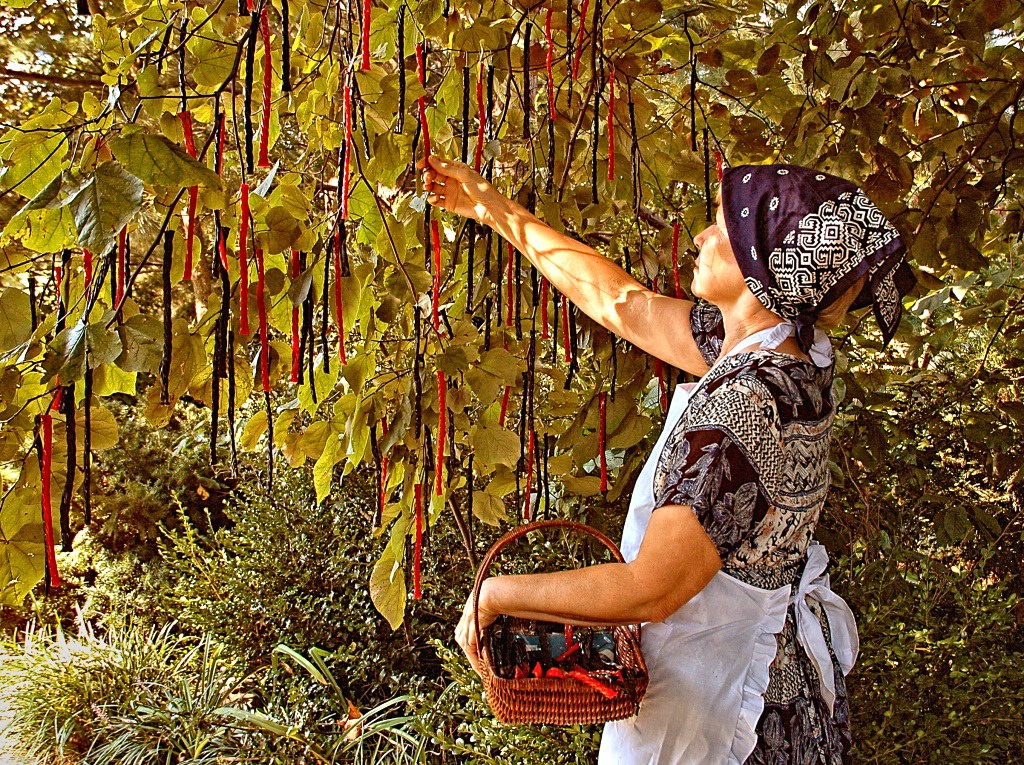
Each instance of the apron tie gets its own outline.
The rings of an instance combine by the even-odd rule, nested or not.
[[[849,673],[855,663],[859,650],[859,640],[854,616],[847,603],[830,589],[830,576],[824,572],[828,562],[828,556],[824,546],[816,543],[808,546],[806,567],[791,601],[795,606],[797,637],[819,674],[822,696],[832,714],[836,695],[834,671],[821,623],[807,604],[810,599],[816,600],[822,607],[828,620],[834,652],[844,675]]]

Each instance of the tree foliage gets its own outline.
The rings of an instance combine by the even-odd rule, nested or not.
[[[902,231],[920,281],[888,361],[867,321],[850,324],[839,343],[839,389],[849,421],[872,424],[888,383],[933,379],[932,363],[968,331],[991,337],[977,370],[992,405],[975,422],[999,447],[1024,415],[1013,371],[1021,366],[1019,305],[1022,151],[1016,144],[1024,62],[1020,5],[986,0],[946,8],[916,0],[881,6],[860,0],[782,5],[596,1],[581,25],[579,5],[550,6],[553,62],[549,89],[544,31],[549,5],[378,1],[367,20],[361,3],[284,2],[90,3],[91,16],[72,16],[64,3],[8,1],[1,23],[20,37],[3,43],[26,89],[4,85],[5,125],[0,141],[0,196],[6,221],[0,242],[0,458],[4,470],[0,533],[0,602],[17,604],[44,575],[45,525],[41,511],[47,463],[53,530],[67,548],[89,512],[89,453],[117,442],[117,424],[103,400],[118,393],[144,396],[148,421],[162,427],[183,399],[209,407],[220,424],[210,455],[226,461],[236,449],[268,450],[273,458],[310,467],[318,501],[339,491],[357,465],[371,463],[386,486],[375,528],[390,539],[368,579],[374,604],[397,627],[406,604],[407,539],[437,523],[512,522],[600,493],[600,451],[611,466],[610,499],[628,489],[646,451],[645,437],[661,419],[658,388],[671,373],[560,303],[516,253],[481,228],[428,208],[413,166],[428,132],[435,152],[472,161],[482,127],[482,172],[549,224],[593,245],[656,289],[673,289],[672,224],[678,222],[685,291],[692,238],[709,214],[716,151],[732,164],[781,160],[812,165],[858,182]],[[441,259],[433,262],[429,223],[439,223]],[[600,393],[607,392],[606,443],[600,443]],[[416,45],[425,44],[425,83],[416,76]],[[369,68],[362,68],[363,22],[369,26]],[[886,447],[866,438],[853,448],[877,454]],[[300,382],[291,380],[293,351],[301,351]],[[46,420],[52,422],[52,451],[44,461]],[[477,81],[492,109],[478,112]],[[417,514],[415,484],[426,502]]]

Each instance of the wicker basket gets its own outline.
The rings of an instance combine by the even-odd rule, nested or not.
[[[614,685],[619,694],[609,699],[598,690],[573,677],[531,677],[512,679],[499,676],[490,651],[490,626],[481,632],[478,616],[475,625],[482,662],[482,677],[486,698],[496,718],[503,723],[519,724],[532,723],[564,725],[597,723],[626,718],[636,714],[648,684],[648,674],[641,650],[641,629],[639,624],[612,626],[618,662],[623,670],[622,679]],[[617,561],[624,562],[616,545],[604,534],[586,525],[565,521],[538,521],[520,526],[503,535],[489,550],[477,572],[473,593],[475,614],[479,606],[480,591],[491,566],[503,548],[534,530],[560,528],[583,532],[596,538],[610,550]]]

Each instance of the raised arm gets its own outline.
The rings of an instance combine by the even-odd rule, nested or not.
[[[702,376],[708,369],[690,330],[690,312],[694,303],[654,293],[595,249],[552,228],[520,205],[499,192],[468,165],[431,156],[432,168],[424,171],[425,186],[431,194],[430,203],[477,220],[493,229],[529,259],[553,286],[594,320],[612,332],[672,366]]]

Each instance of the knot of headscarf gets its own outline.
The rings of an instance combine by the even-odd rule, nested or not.
[[[902,314],[902,298],[917,283],[905,258],[906,248],[897,230],[853,182],[797,165],[739,165],[726,170],[722,179],[722,200],[729,239],[747,286],[764,306],[779,316],[794,322],[798,344],[807,353],[814,342],[814,323],[822,311],[840,297],[863,275],[867,279],[850,309],[872,306],[886,345],[894,335]]]

